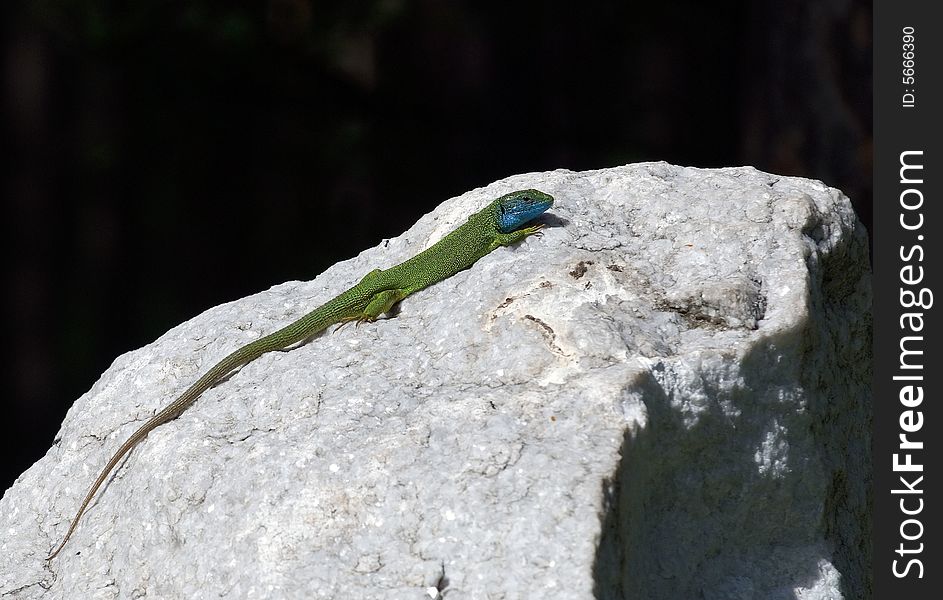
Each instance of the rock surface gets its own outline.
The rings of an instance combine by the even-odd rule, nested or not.
[[[404,234],[329,269],[311,282],[291,282],[207,311],[143,348],[120,357],[74,405],[47,455],[23,474],[0,502],[0,598],[437,598],[557,598],[815,599],[868,597],[871,325],[867,239],[845,196],[819,182],[771,175],[748,168],[705,170],[654,163],[579,173],[562,171],[514,176],[447,201]],[[494,252],[475,266],[404,301],[396,317],[318,337],[297,349],[265,355],[207,392],[183,416],[157,429],[125,460],[91,506],[60,557],[45,563],[91,481],[119,444],[146,419],[230,351],[294,319],[356,282],[369,270],[402,261],[436,240],[497,195],[528,186],[544,190],[557,198],[543,235]]]

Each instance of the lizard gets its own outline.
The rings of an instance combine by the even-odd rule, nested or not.
[[[58,555],[72,535],[85,511],[108,476],[121,459],[157,427],[178,417],[197,400],[201,394],[226,378],[234,371],[269,351],[282,350],[305,341],[336,323],[339,328],[350,322],[362,323],[374,321],[406,297],[472,266],[478,260],[501,246],[509,246],[541,231],[543,223],[529,224],[553,205],[554,197],[541,191],[529,189],[512,192],[494,200],[436,243],[406,261],[384,270],[375,269],[366,274],[358,283],[291,323],[233,351],[218,362],[174,400],[141,425],[114,453],[91,486],[77,510],[63,539],[45,560],[50,561]]]

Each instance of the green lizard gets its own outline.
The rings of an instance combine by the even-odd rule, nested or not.
[[[109,474],[123,457],[157,427],[179,416],[204,392],[236,369],[270,351],[283,349],[305,340],[334,324],[372,322],[410,294],[443,280],[471,266],[479,259],[501,246],[508,246],[540,231],[542,224],[524,226],[552,206],[553,198],[548,194],[532,189],[510,193],[495,200],[479,212],[472,214],[465,223],[422,252],[400,264],[385,270],[377,269],[370,272],[357,284],[290,324],[234,351],[211,368],[176,399],[140,426],[117,450],[102,470],[82,501],[63,539],[46,560],[51,560],[60,552],[73,533],[83,513]]]

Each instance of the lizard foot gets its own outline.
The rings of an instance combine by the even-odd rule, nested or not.
[[[358,327],[363,323],[375,322],[376,318],[362,313],[361,314],[345,317],[338,320],[338,326],[331,333],[335,333],[348,323],[355,322]]]

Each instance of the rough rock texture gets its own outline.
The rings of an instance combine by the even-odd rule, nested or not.
[[[430,598],[447,589],[446,598],[617,598],[790,599],[861,598],[869,596],[870,290],[866,237],[843,194],[816,181],[774,176],[748,168],[705,170],[659,164],[641,164],[584,173],[558,171],[512,177],[447,201],[401,236],[327,270],[312,282],[291,282],[207,311],[143,348],[120,357],[69,413],[52,448],[0,500],[0,598]],[[90,508],[60,558],[44,563],[99,468],[132,431],[229,351],[287,323],[359,280],[369,269],[393,265],[429,245],[495,196],[523,187],[538,187],[558,198],[543,236],[491,254],[472,268],[405,300],[397,317],[315,338],[304,346],[263,356],[208,392],[180,418],[155,430],[126,460]]]

